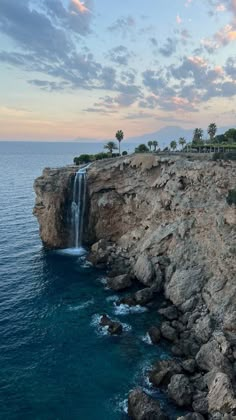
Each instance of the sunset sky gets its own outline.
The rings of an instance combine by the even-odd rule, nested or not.
[[[163,127],[173,125],[185,128],[206,127],[211,122],[216,122],[218,126],[235,126],[236,116],[236,0],[88,0],[84,2],[77,0],[0,0],[0,140],[72,140],[77,137],[86,138],[110,138],[117,129],[123,129],[127,137],[155,131]]]

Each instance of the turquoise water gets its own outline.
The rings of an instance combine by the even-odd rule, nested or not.
[[[0,143],[0,170],[1,176],[0,199],[0,247],[1,251],[0,272],[0,419],[35,419],[39,420],[60,419],[95,420],[114,420],[127,418],[124,409],[128,391],[137,384],[148,387],[145,378],[145,369],[151,360],[169,357],[165,344],[159,347],[151,346],[143,340],[148,327],[154,322],[159,322],[156,309],[141,313],[116,313],[114,301],[117,296],[104,288],[103,281],[105,273],[98,271],[87,265],[83,259],[43,249],[38,234],[38,224],[31,212],[34,203],[33,182],[45,166],[58,166],[70,163],[80,147],[85,151],[91,152],[89,145],[65,144],[54,144]],[[125,331],[121,337],[108,337],[98,326],[98,317],[104,312],[123,323]],[[175,411],[168,405],[172,413],[175,419]],[[165,397],[161,395],[162,402],[165,406]],[[98,151],[102,148],[96,145]]]

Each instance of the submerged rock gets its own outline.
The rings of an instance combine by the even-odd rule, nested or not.
[[[122,324],[119,323],[119,322],[111,320],[107,315],[102,315],[102,316],[100,320],[100,325],[104,327],[108,327],[108,332],[112,335],[119,335],[122,333],[123,329]]]
[[[157,400],[155,400],[149,396],[140,388],[137,388],[129,393],[128,402],[128,414],[131,419],[136,420],[168,420],[168,416],[164,414],[164,413],[160,407],[160,405]]]
[[[150,338],[152,343],[154,344],[158,344],[160,341],[161,337],[161,333],[159,328],[157,327],[153,326],[148,330],[148,334]]]

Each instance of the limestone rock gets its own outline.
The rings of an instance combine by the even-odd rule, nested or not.
[[[170,321],[175,320],[178,318],[178,313],[176,307],[172,305],[173,306],[169,306],[166,308],[160,308],[158,312]]]
[[[146,286],[151,286],[153,283],[153,279],[155,271],[154,270],[152,263],[146,254],[141,254],[143,255],[140,255],[134,267],[134,273],[137,278],[140,282]]]
[[[135,298],[136,304],[140,305],[144,305],[151,301],[153,299],[154,295],[153,289],[147,287],[147,288],[139,290],[139,291],[135,293],[134,298]]]
[[[182,304],[187,300],[193,297],[196,293],[200,291],[203,284],[204,278],[201,269],[193,269],[185,270],[177,269],[173,275],[170,281],[166,286],[165,293],[166,291],[166,297],[172,301],[174,305],[178,306]]]
[[[157,400],[155,400],[149,396],[139,388],[137,388],[129,393],[128,402],[128,414],[131,419],[136,420],[168,420],[168,417],[163,413]]]
[[[168,386],[168,394],[179,407],[187,407],[191,405],[192,399],[192,390],[191,385],[189,380],[186,375],[181,374],[177,374],[172,376],[170,383]]]
[[[225,373],[219,372],[214,375],[214,377],[209,387],[208,401],[209,407],[209,411],[213,413],[215,412],[219,412],[223,414],[232,412],[236,413],[236,400],[230,380],[228,376]]]

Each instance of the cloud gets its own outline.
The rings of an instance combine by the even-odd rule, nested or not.
[[[134,55],[130,52],[128,50],[125,46],[121,45],[116,47],[115,47],[108,52],[107,57],[109,60],[120,65],[122,65],[127,66],[131,57]]]
[[[180,17],[178,13],[176,17],[176,22],[177,24],[181,24],[182,23],[182,19]]]
[[[163,56],[168,57],[169,57],[175,53],[177,48],[178,41],[177,39],[168,37],[165,44],[164,43],[163,47],[159,48],[159,51]]]
[[[128,16],[126,17],[122,17],[117,19],[112,25],[108,27],[108,31],[112,32],[116,32],[120,33],[124,37],[134,29],[135,25],[135,21],[133,17],[132,16]]]

